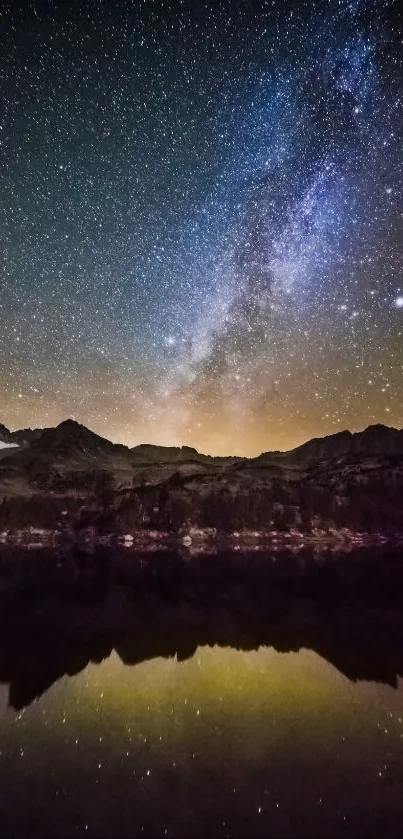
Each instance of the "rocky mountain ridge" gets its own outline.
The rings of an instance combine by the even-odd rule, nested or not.
[[[13,443],[23,448],[32,447],[38,451],[45,450],[65,451],[66,455],[79,452],[85,455],[92,456],[107,452],[126,454],[138,462],[152,463],[163,462],[169,463],[194,461],[208,463],[214,462],[229,463],[249,462],[259,464],[269,461],[293,460],[297,462],[323,460],[349,455],[396,454],[403,455],[403,429],[397,429],[380,424],[371,425],[359,433],[346,430],[320,438],[314,438],[291,450],[285,451],[266,451],[255,457],[250,458],[230,455],[225,457],[202,454],[196,448],[184,445],[180,447],[149,444],[140,444],[130,448],[122,444],[114,443],[90,430],[85,426],[72,419],[66,419],[54,427],[30,429],[30,428],[11,431],[0,422],[0,442]]]
[[[29,446],[33,441],[41,436],[45,429],[38,428],[34,429],[29,428],[10,431],[4,424],[0,423],[0,442],[1,442],[23,446]]]
[[[358,433],[344,432],[310,441],[289,452],[266,452],[255,458],[216,457],[200,454],[195,448],[142,445],[131,448],[111,442],[71,419],[53,428],[32,431],[24,436],[1,425],[0,433],[5,445],[19,438],[19,447],[2,449],[0,463],[0,532],[31,526],[73,532],[89,529],[101,533],[130,533],[185,534],[191,531],[213,535],[252,532],[267,539],[283,533],[308,534],[351,532],[403,534],[403,431],[376,424]]]

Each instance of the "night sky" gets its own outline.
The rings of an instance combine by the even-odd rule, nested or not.
[[[0,269],[0,420],[10,427],[53,425],[70,416],[111,439],[127,443],[189,444],[209,453],[255,454],[263,450],[292,447],[311,437],[378,423],[403,426],[403,8],[400,1],[263,2],[176,0],[169,2],[10,0],[0,5]]]

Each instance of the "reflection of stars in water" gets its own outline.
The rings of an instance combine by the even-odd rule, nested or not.
[[[87,766],[93,783],[100,786],[113,776],[118,765],[132,776],[132,793],[153,802],[156,791],[162,795],[166,778],[166,753],[156,750],[163,738],[152,721],[166,726],[167,756],[179,756],[170,767],[181,778],[180,772],[191,778],[191,760],[208,767],[216,752],[209,752],[209,731],[222,759],[223,744],[229,743],[230,767],[237,766],[242,759],[244,742],[234,763],[234,745],[244,734],[244,697],[258,697],[266,724],[267,745],[270,741],[269,719],[281,737],[281,725],[289,726],[288,713],[282,719],[281,689],[301,708],[304,704],[304,680],[310,681],[312,671],[301,677],[300,694],[291,679],[288,690],[283,677],[277,685],[269,668],[263,681],[264,691],[255,693],[248,683],[258,684],[266,672],[263,663],[271,651],[263,650],[252,655],[236,653],[234,661],[250,660],[249,665],[236,671],[234,681],[220,680],[219,673],[226,670],[219,661],[232,660],[227,650],[200,650],[194,658],[182,664],[174,662],[167,673],[167,682],[157,688],[154,679],[147,685],[147,671],[158,673],[158,662],[147,662],[139,668],[120,667],[115,662],[109,675],[107,661],[101,667],[89,666],[81,683],[83,693],[89,691],[91,724],[89,728],[82,693],[73,687],[81,677],[65,682],[66,688],[72,688],[72,694],[57,694],[56,688],[33,705],[27,715],[24,710],[14,716],[19,731],[23,725],[18,746],[20,760],[24,760],[30,774],[40,751],[28,747],[32,742],[30,733],[44,715],[42,705],[47,699],[52,721],[53,736],[62,743],[62,756],[66,757],[67,746],[77,746],[80,738],[65,736],[66,729],[76,734],[80,716],[85,734],[80,740],[81,747],[78,766]],[[364,736],[367,745],[369,729],[375,726],[381,737],[374,740],[375,749],[368,752],[377,761],[372,768],[377,783],[396,780],[394,761],[399,754],[394,748],[397,736],[402,737],[402,715],[381,707],[392,700],[390,690],[374,685],[352,685],[329,666],[318,659],[326,689],[323,699],[325,709],[329,694],[337,685],[334,695],[336,703],[345,698],[344,690],[353,690],[357,699],[364,699],[363,708],[367,706],[368,697],[377,698],[374,716],[362,713],[355,703],[350,725],[341,729],[342,719],[337,722],[333,731],[340,743],[333,741],[338,761],[343,760],[349,767],[357,736]],[[261,824],[286,817],[289,806],[276,787],[276,774],[272,778],[272,787],[267,789],[267,766],[260,782],[253,776],[253,786],[239,787],[230,785],[238,776],[230,772],[227,778],[232,807],[224,789],[222,809],[213,818],[232,835],[234,828],[234,807],[243,802],[245,816],[251,813]],[[313,807],[324,809],[329,805],[329,787],[316,786],[313,790]],[[87,810],[76,824],[76,830],[96,831],[100,824],[92,812]],[[78,792],[63,781],[54,791],[59,807],[62,800],[70,801]],[[195,731],[194,718],[198,711],[204,728],[199,752],[193,752]],[[267,692],[268,678],[270,682],[270,695],[277,703],[278,713],[270,718],[267,713]],[[350,813],[342,807],[330,815],[337,822],[350,823]],[[219,660],[206,693],[204,682],[215,655]],[[260,707],[249,702],[252,744],[257,745],[252,736],[254,718]],[[230,713],[231,697],[236,698],[240,713],[234,722]],[[276,661],[282,670],[293,657],[280,656]],[[158,714],[158,691],[163,698],[164,716]],[[175,733],[183,730],[187,738],[179,745]],[[174,832],[171,823],[161,828],[167,836]],[[217,701],[218,719],[210,704],[213,695]],[[144,831],[152,832],[153,821],[143,823]],[[172,691],[174,674],[177,678],[174,704]],[[127,723],[128,717],[134,721],[135,746],[132,743],[133,723]],[[12,742],[4,737],[8,752]],[[194,692],[194,682],[198,673],[199,681]],[[118,730],[114,728],[113,720],[119,720]],[[226,688],[223,706],[222,685]],[[365,763],[371,772],[372,760]],[[294,657],[295,667],[300,657]],[[340,686],[344,692],[337,696]],[[313,685],[311,697],[316,695]],[[229,740],[222,738],[225,731]],[[56,766],[57,776],[61,768]]]

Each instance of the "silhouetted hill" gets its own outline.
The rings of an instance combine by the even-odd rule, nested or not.
[[[36,439],[42,435],[44,429],[33,429],[29,428],[12,431],[2,424],[0,422],[0,441],[10,444],[15,444],[19,446],[28,446]]]
[[[403,455],[403,430],[388,427],[381,424],[377,424],[368,427],[361,432],[353,433],[347,430],[321,438],[314,438],[292,450],[286,451],[268,451],[250,460],[254,463],[261,464],[268,461],[273,462],[284,460],[298,462],[312,462],[325,461],[348,455],[361,455],[367,457],[373,455]]]
[[[0,422],[0,441],[1,441],[5,443],[10,443],[12,442],[11,433],[9,429],[4,425]]]
[[[170,446],[160,446],[148,444],[141,444],[129,450],[134,457],[134,462],[151,463],[164,463],[169,464],[197,462],[206,464],[217,463],[228,464],[240,461],[244,459],[234,456],[230,456],[226,457],[206,455],[198,452],[195,448],[187,446],[176,447]]]
[[[377,424],[367,427],[364,431],[356,433],[345,431],[322,438],[318,438],[311,440],[289,453],[291,455],[299,459],[320,460],[354,454],[367,456],[376,455],[403,455],[403,431],[387,427],[381,424]]]
[[[119,444],[115,444],[91,431],[71,418],[62,422],[54,428],[47,428],[31,442],[31,448],[32,452],[52,452],[66,456],[79,454],[88,457],[95,458],[106,453],[114,453],[119,452],[128,453],[127,447]]]
[[[208,456],[199,454],[195,448],[186,446],[179,447],[161,446],[149,444],[141,444],[134,447],[130,450],[134,458],[140,462],[153,463],[163,462],[164,463],[173,463],[196,460],[196,461],[211,460]]]
[[[21,446],[29,446],[32,442],[40,437],[43,433],[44,429],[40,428],[24,428],[26,429],[21,429],[11,432],[12,443],[13,442]]]

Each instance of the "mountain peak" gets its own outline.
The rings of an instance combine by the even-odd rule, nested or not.
[[[72,418],[68,418],[60,422],[53,430],[58,432],[60,434],[65,434],[66,436],[73,435],[77,436],[81,435],[96,434],[84,425]],[[99,439],[105,439],[104,437]]]
[[[128,451],[125,446],[117,445],[95,433],[72,418],[68,418],[60,423],[54,428],[48,428],[44,430],[39,438],[33,441],[32,448],[39,450],[44,450],[53,451],[67,456],[80,454],[94,457],[99,455],[111,453],[116,453],[120,450]]]
[[[62,427],[71,428],[85,428],[85,426],[79,423],[79,422],[72,418],[67,418],[59,423],[56,427],[58,428]]]
[[[368,435],[373,434],[394,435],[402,433],[400,430],[393,427],[390,427],[380,423],[370,425],[361,432],[357,432],[355,433]]]

